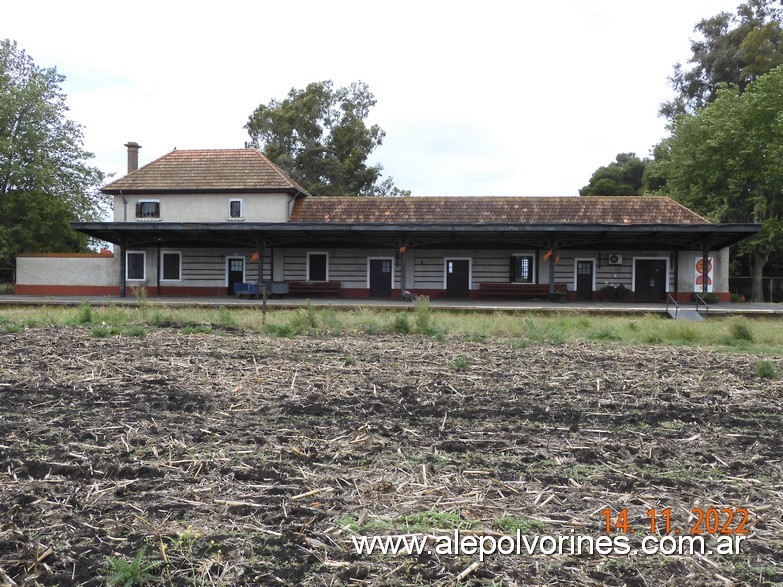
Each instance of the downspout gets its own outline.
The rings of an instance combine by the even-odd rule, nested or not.
[[[123,194],[121,189],[119,194],[122,199],[123,203],[123,222],[127,222],[127,207],[128,203],[127,199],[126,199]]]

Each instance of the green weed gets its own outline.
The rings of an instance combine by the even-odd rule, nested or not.
[[[139,325],[133,325],[126,328],[122,331],[122,336],[137,337],[143,337],[147,335],[147,330],[143,326]]]
[[[236,327],[236,321],[233,315],[231,310],[224,306],[221,306],[217,311],[215,321],[215,323],[225,328],[226,327],[232,328]]]
[[[753,333],[748,324],[744,321],[736,321],[732,323],[730,329],[731,335],[735,340],[742,341],[753,342]]]
[[[434,333],[432,310],[429,304],[429,297],[417,296],[414,302],[414,319],[415,333],[430,335]]]
[[[180,331],[184,334],[211,334],[214,332],[212,326],[208,324],[204,324],[200,325],[183,327]]]
[[[160,561],[145,562],[146,551],[143,547],[132,560],[128,561],[123,557],[119,558],[115,557],[106,557],[109,564],[109,573],[107,577],[109,584],[124,587],[133,587],[137,585],[144,585],[155,577],[149,572],[161,565]]]
[[[496,520],[496,525],[507,533],[512,534],[517,532],[517,530],[524,534],[528,533],[532,529],[543,529],[547,526],[542,522],[538,520],[525,520],[506,515]]]
[[[394,332],[402,334],[407,334],[411,332],[411,328],[407,313],[398,313],[395,317],[392,323],[392,328]]]
[[[121,333],[121,329],[119,327],[112,325],[108,325],[104,323],[92,327],[91,332],[91,336],[98,338],[105,338],[111,336],[117,335]]]
[[[776,379],[778,376],[778,374],[773,363],[769,361],[765,360],[761,360],[756,363],[756,376],[763,379]]]
[[[80,324],[90,324],[93,320],[93,312],[91,306],[88,301],[84,300],[79,309],[77,317],[76,322]]]
[[[465,357],[460,356],[455,359],[451,364],[454,369],[460,371],[464,371],[469,369],[470,365],[469,360]]]

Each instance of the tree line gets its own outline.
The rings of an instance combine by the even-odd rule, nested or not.
[[[667,194],[715,223],[760,223],[763,227],[757,236],[743,241],[734,252],[733,270],[748,270],[752,278],[751,300],[763,302],[762,279],[767,263],[780,264],[783,259],[783,29],[781,3],[770,0],[750,0],[738,7],[736,14],[724,12],[701,21],[694,27],[698,37],[691,42],[690,68],[677,63],[670,81],[676,97],[661,105],[660,114],[667,118],[669,135],[652,148],[652,157],[640,158],[634,153],[619,153],[614,161],[597,169],[586,186],[579,190],[581,196]]]
[[[761,299],[761,275],[770,259],[783,259],[783,182],[783,30],[780,0],[747,0],[735,14],[724,12],[699,22],[694,29],[698,37],[691,42],[692,56],[687,65],[676,64],[670,80],[676,97],[660,106],[660,114],[667,118],[669,135],[651,149],[651,157],[639,158],[633,153],[620,153],[613,162],[598,168],[579,195],[667,194],[715,222],[760,222],[762,233],[739,246],[737,259],[747,262],[754,279],[753,299]],[[84,149],[82,127],[69,119],[62,77],[54,68],[40,68],[16,43],[8,39],[0,41],[0,268],[13,264],[17,252],[82,251],[89,245],[85,236],[70,230],[69,221],[101,219],[109,205],[99,189],[106,176],[89,163],[94,156]],[[378,124],[368,124],[367,117],[377,101],[366,84],[358,81],[346,87],[335,87],[329,80],[311,83],[303,89],[292,88],[285,98],[257,106],[245,125],[252,146],[260,149],[312,195],[359,195],[390,196],[410,194],[396,187],[391,177],[383,178],[381,164],[369,164],[370,155],[382,144],[385,134]]]

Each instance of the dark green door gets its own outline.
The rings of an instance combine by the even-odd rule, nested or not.
[[[391,259],[371,259],[369,262],[369,293],[370,297],[376,297],[387,298],[391,297],[392,283],[392,263]]]
[[[234,295],[234,284],[241,283],[244,281],[244,259],[240,258],[230,258],[228,261],[228,295]]]
[[[447,298],[452,299],[465,299],[469,297],[469,284],[470,260],[446,260],[446,288]]]
[[[664,301],[666,298],[666,261],[654,259],[637,259],[635,262],[635,299],[638,301]]]
[[[577,261],[576,274],[576,296],[578,300],[593,300],[593,275],[594,261],[585,261],[579,260]]]

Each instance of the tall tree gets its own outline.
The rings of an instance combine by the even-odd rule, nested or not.
[[[737,14],[723,12],[699,22],[693,30],[700,36],[691,42],[692,56],[688,62],[693,65],[688,69],[677,63],[670,81],[676,93],[675,98],[661,105],[660,113],[671,121],[679,114],[692,114],[716,98],[721,83],[735,85],[741,93],[750,82],[783,63],[783,27],[780,20],[783,15],[779,0],[749,0],[737,8]]]
[[[368,86],[362,82],[354,82],[349,87],[334,88],[331,81],[310,83],[304,90],[292,88],[283,101],[273,99],[267,104],[258,106],[245,125],[254,147],[259,148],[274,162],[313,195],[403,195],[407,193],[394,187],[392,177],[380,182],[382,165],[368,165],[369,155],[382,143],[385,133],[378,125],[368,126],[365,120],[376,101]]]
[[[736,87],[720,89],[717,98],[695,114],[679,116],[672,127],[672,136],[657,147],[654,168],[667,179],[671,195],[689,207],[716,222],[762,223],[762,229],[759,235],[740,244],[739,253],[749,256],[752,280],[752,300],[763,301],[762,283],[763,271],[771,253],[783,251],[783,125],[783,65],[750,83],[743,94]]]
[[[599,167],[593,174],[588,184],[579,190],[580,196],[606,195],[610,196],[621,195],[639,195],[642,191],[643,181],[646,168],[649,161],[645,159],[641,159],[634,153],[619,153],[614,161],[605,166]]]
[[[98,219],[106,204],[98,189],[105,176],[97,169],[86,164],[93,155],[83,150],[83,134],[80,126],[67,118],[66,97],[61,88],[64,77],[53,68],[40,68],[14,41],[0,39],[0,267],[13,263],[17,253],[46,251],[55,252],[86,250],[87,238],[71,230],[69,221]]]

